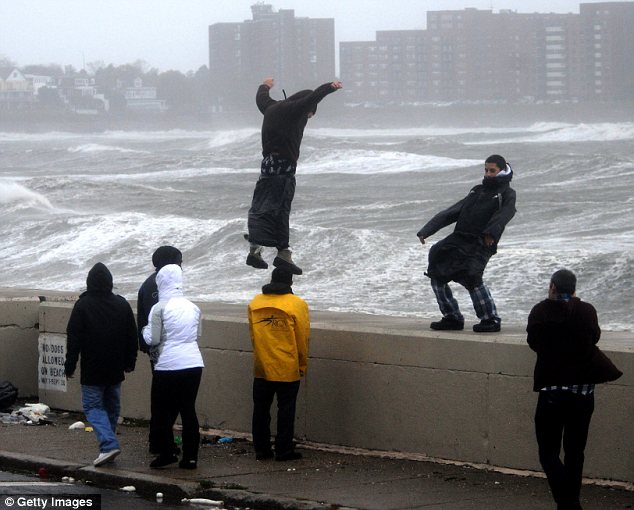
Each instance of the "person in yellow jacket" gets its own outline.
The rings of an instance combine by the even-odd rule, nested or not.
[[[275,460],[280,461],[301,459],[301,454],[295,451],[293,442],[296,402],[301,377],[305,375],[307,367],[310,323],[308,306],[304,300],[292,293],[292,274],[287,271],[277,268],[272,271],[272,282],[262,287],[262,293],[257,295],[248,306],[248,313],[250,332],[254,355],[253,412],[252,425],[253,441],[257,461],[273,458],[274,454],[271,447],[270,410],[275,395],[277,398],[277,433],[275,439]]]

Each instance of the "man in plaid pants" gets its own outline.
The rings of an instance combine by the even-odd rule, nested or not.
[[[509,186],[514,171],[502,156],[492,155],[485,160],[483,183],[471,189],[467,196],[452,206],[435,215],[417,234],[421,243],[425,245],[425,239],[444,227],[456,222],[454,232],[431,248],[429,254],[429,265],[426,274],[431,280],[431,285],[443,316],[441,320],[429,324],[432,330],[463,330],[464,318],[448,284],[454,281],[464,286],[469,292],[475,311],[480,323],[473,326],[474,332],[498,332],[501,328],[501,321],[491,294],[482,277],[489,259],[497,250],[497,246],[506,225],[515,214],[516,192]]]

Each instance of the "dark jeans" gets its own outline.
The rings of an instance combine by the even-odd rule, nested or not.
[[[199,424],[196,413],[195,404],[202,373],[202,367],[168,371],[154,370],[151,393],[155,444],[160,454],[166,456],[172,454],[174,449],[174,443],[173,426],[180,413],[182,424],[182,440],[183,460],[197,460],[200,439]]]
[[[540,462],[547,477],[553,497],[559,509],[580,509],[579,499],[584,459],[584,450],[586,445],[589,426],[594,408],[594,394],[583,395],[565,391],[540,391],[535,416],[535,423]],[[560,450],[563,438],[564,462],[560,461]]]
[[[269,381],[255,377],[253,385],[253,400],[254,404],[252,424],[253,442],[256,453],[263,453],[271,451],[270,409],[275,395],[277,399],[277,433],[275,439],[275,451],[277,455],[282,455],[293,451],[294,426],[296,407],[296,402],[300,381],[288,382],[281,382]]]

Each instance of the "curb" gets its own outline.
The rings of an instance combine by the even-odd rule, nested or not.
[[[250,492],[244,489],[226,489],[218,488],[202,489],[199,482],[177,482],[170,478],[117,469],[105,469],[77,463],[5,451],[0,451],[0,461],[3,469],[31,473],[35,473],[42,467],[55,477],[70,476],[87,484],[102,488],[118,489],[126,485],[134,485],[138,494],[153,497],[158,492],[163,492],[167,498],[177,500],[194,497],[204,497],[223,500],[227,504],[261,510],[357,510],[352,508],[306,500],[300,500],[279,496]]]

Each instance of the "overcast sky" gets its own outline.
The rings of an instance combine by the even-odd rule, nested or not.
[[[183,71],[194,70],[208,63],[208,26],[218,22],[240,22],[251,18],[250,7],[256,0],[0,0],[0,56],[8,57],[19,65],[57,63],[82,68],[82,63],[102,61],[119,65],[140,59],[161,70],[176,69]],[[334,17],[336,41],[374,40],[376,30],[425,28],[426,11],[472,7],[483,9],[513,9],[519,12],[579,12],[579,0],[297,0],[275,0],[269,2],[277,9],[294,9],[297,17]]]

